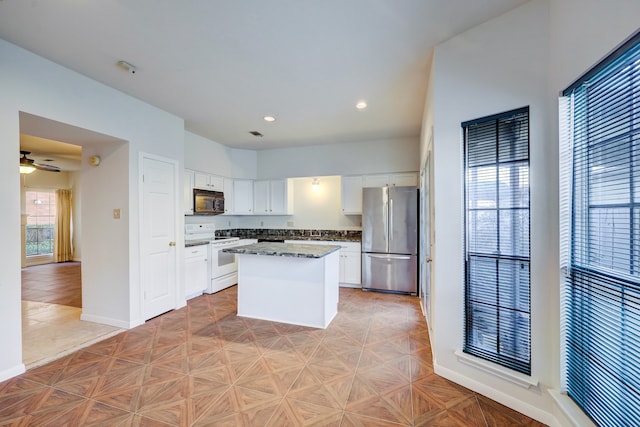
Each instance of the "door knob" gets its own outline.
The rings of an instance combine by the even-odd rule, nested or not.
[[[169,242],[169,246],[172,247],[176,246],[176,243],[172,241],[173,242]]]

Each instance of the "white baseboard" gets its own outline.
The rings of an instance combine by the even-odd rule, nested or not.
[[[357,284],[345,283],[339,283],[339,287],[344,288],[362,289],[362,286]]]
[[[470,389],[487,397],[499,403],[515,410],[549,426],[560,426],[557,419],[550,413],[530,404],[489,386],[483,383],[448,368],[443,367],[434,360],[433,364],[435,373],[458,384]]]
[[[550,394],[562,415],[575,427],[596,427],[592,420],[575,404],[571,398],[557,390],[549,390],[549,394]]]
[[[4,381],[19,375],[25,372],[26,370],[25,366],[22,362],[21,364],[15,366],[9,369],[2,371],[0,371],[0,382]]]
[[[124,329],[130,329],[138,325],[131,322],[128,322],[116,319],[109,318],[105,317],[82,313],[80,317],[80,320],[92,322],[102,324],[119,328]]]

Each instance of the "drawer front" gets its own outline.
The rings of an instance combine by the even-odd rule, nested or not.
[[[206,259],[207,253],[208,245],[200,245],[198,246],[194,246],[185,248],[185,258],[192,258],[205,257]]]

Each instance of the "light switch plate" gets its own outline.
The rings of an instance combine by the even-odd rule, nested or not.
[[[117,209],[113,209],[113,218],[116,219],[120,219],[120,209],[115,208]]]

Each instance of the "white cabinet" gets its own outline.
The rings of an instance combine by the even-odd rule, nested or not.
[[[348,285],[356,285],[359,287],[361,284],[361,244],[358,242],[339,242],[342,248],[340,252],[340,283]]]
[[[328,245],[337,245],[341,246],[339,257],[339,281],[342,287],[361,287],[361,242],[330,241],[310,240],[285,240],[285,243],[298,243],[305,244]]]
[[[223,187],[224,196],[225,200],[224,215],[229,215],[234,213],[234,180],[229,178],[224,178]]]
[[[343,214],[362,214],[362,194],[363,180],[362,176],[343,176],[341,179],[341,205]]]
[[[253,214],[254,197],[253,184],[253,180],[233,180],[233,213],[239,215],[249,215]]]
[[[195,173],[191,170],[184,170],[183,195],[183,207],[185,215],[193,215],[194,211],[193,201],[193,195],[194,179]]]
[[[207,257],[208,245],[198,245],[200,246],[185,247],[185,298],[189,299],[202,294],[206,288],[208,283],[208,262]]]
[[[293,214],[293,198],[289,188],[289,180],[262,180],[254,181],[254,214],[259,215],[289,215]]]
[[[254,213],[260,215],[268,215],[270,206],[269,199],[269,185],[270,181],[254,181]]]
[[[392,186],[418,186],[418,176],[417,172],[409,172],[407,173],[383,174],[365,175],[363,178],[363,187],[382,187],[387,185]]]
[[[389,184],[389,175],[365,175],[363,178],[363,187],[383,187]]]
[[[418,186],[418,182],[419,178],[417,172],[411,172],[407,173],[403,173],[393,174],[389,175],[389,185],[396,186]]]
[[[223,191],[224,187],[224,178],[219,176],[207,174],[205,173],[197,172],[195,173],[194,186],[195,188],[204,189],[214,191]]]

